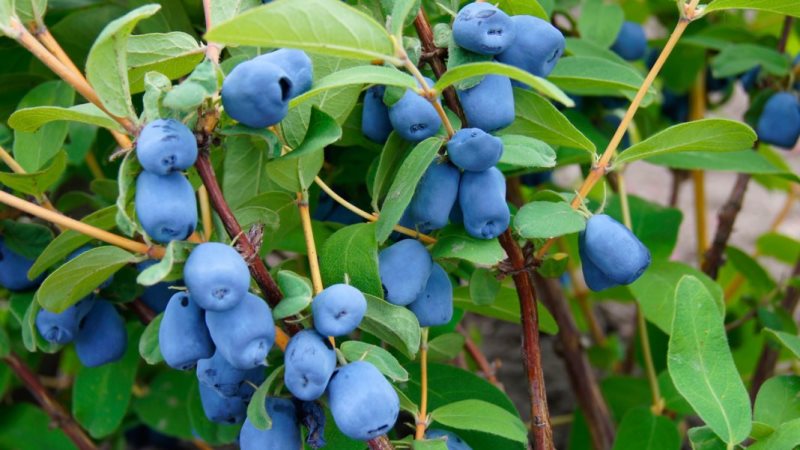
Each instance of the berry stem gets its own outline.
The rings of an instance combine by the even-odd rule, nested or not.
[[[145,254],[152,258],[161,259],[164,254],[164,248],[159,246],[150,246],[109,232],[92,226],[66,216],[57,211],[52,211],[45,208],[2,191],[0,191],[0,202],[26,213],[37,217],[62,227],[76,231],[88,236],[136,253]]]
[[[314,181],[318,186],[336,202],[357,215],[371,222],[374,222],[378,220],[378,215],[373,213],[369,213],[359,208],[346,200],[330,188],[321,178],[317,176]],[[399,225],[395,225],[393,229],[402,234],[418,239],[426,244],[432,244],[436,243],[436,239],[425,234],[420,233],[415,230]]]
[[[15,174],[25,174],[27,173],[5,149],[0,145],[0,158]],[[36,196],[35,197],[37,202],[43,207],[53,212],[58,212],[56,208],[51,203],[46,194],[41,194]],[[63,231],[64,227],[60,225],[56,224],[59,230]]]
[[[428,366],[427,361],[429,328],[425,327],[421,331],[421,339],[419,355],[420,359],[421,375],[421,391],[420,410],[416,421],[415,440],[424,440],[428,421],[427,411],[428,403]]]
[[[297,202],[301,220],[304,237],[307,251],[307,255],[314,294],[315,295],[319,294],[324,288],[321,276],[319,261],[313,231],[309,205],[307,200],[303,192],[297,192]]]
[[[25,363],[13,352],[1,360],[11,369],[52,420],[54,424],[63,430],[66,435],[75,445],[79,450],[94,450],[97,448],[95,444],[72,417],[64,408],[64,407],[53,398],[37,377]]]
[[[201,212],[201,216],[203,227],[203,237],[205,241],[210,241],[213,233],[213,224],[212,215],[209,197],[207,188],[204,186],[200,186],[197,193]]]
[[[10,27],[12,32],[10,36],[23,46],[44,64],[75,89],[81,95],[96,106],[110,117],[116,121],[132,135],[136,135],[137,129],[133,122],[128,117],[119,117],[112,114],[107,110],[94,90],[84,77],[72,71],[65,65],[34,37],[16,18],[12,18]],[[121,147],[129,149],[130,145],[126,146],[122,144],[126,139],[129,143],[129,138],[119,135],[125,138],[123,142],[119,142]]]

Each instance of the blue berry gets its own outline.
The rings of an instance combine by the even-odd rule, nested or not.
[[[284,381],[287,388],[298,399],[306,401],[314,401],[323,395],[337,363],[336,353],[327,337],[321,335],[314,330],[303,330],[293,336],[287,345],[284,359],[285,365]]]
[[[186,170],[194,164],[198,153],[197,141],[191,130],[182,123],[173,119],[158,119],[147,124],[142,130],[136,142],[136,153],[140,163],[145,170],[161,175],[166,175],[172,172]]]
[[[241,255],[231,246],[214,242],[202,243],[193,249],[184,267],[184,280],[194,301],[203,309],[211,311],[223,311],[233,308],[244,298],[248,291],[250,283],[250,275],[248,267]]]
[[[344,336],[354,331],[360,324],[367,310],[367,303],[363,293],[354,287],[344,284],[334,284],[325,289],[316,296],[312,303],[312,313],[316,330],[323,336]]]
[[[443,325],[449,323],[453,315],[453,287],[449,277],[442,267],[438,263],[434,263],[432,270],[424,290],[408,307],[416,316],[421,327],[429,327]]]
[[[75,348],[78,358],[84,366],[95,367],[116,361],[122,358],[127,348],[127,333],[124,320],[112,304],[105,301],[97,301],[86,316],[80,321],[78,333],[75,342]]]
[[[503,144],[501,139],[491,135],[478,128],[464,128],[455,133],[451,139],[447,142],[447,152],[451,162],[458,167],[466,171],[474,171],[478,172],[486,170],[496,165],[499,161],[503,153]]]
[[[265,359],[275,340],[275,327],[269,306],[260,298],[248,292],[243,299],[237,305],[230,309],[222,311],[206,311],[206,323],[213,341],[216,345],[218,350],[233,367],[242,370],[247,370],[265,365]]]
[[[293,90],[293,84],[289,75],[280,67],[267,61],[256,58],[242,63],[236,66],[224,80],[221,92],[222,102],[226,112],[234,119],[247,126],[254,128],[263,128],[274,125],[281,121],[288,112],[288,106]]]
[[[560,31],[548,22],[537,17],[522,15],[512,17],[516,35],[514,41],[507,50],[497,56],[499,61],[525,70],[534,75],[542,77],[547,77],[555,67],[559,59],[563,55],[566,43],[564,36]]]
[[[337,426],[344,435],[353,439],[366,441],[387,433],[393,428],[397,420],[399,412],[399,398],[393,387],[378,370],[374,365],[364,361],[357,361],[346,365],[337,370],[329,383],[328,392],[329,403],[332,415]]]
[[[174,240],[183,240],[192,234],[196,228],[198,216],[194,190],[190,183],[182,173],[176,172],[164,176],[145,171],[138,176],[136,184],[135,205],[136,215],[144,230],[151,238],[164,244]]]
[[[470,3],[463,7],[457,15],[453,24],[453,38],[456,44],[473,52],[485,55],[496,55],[506,50],[513,42],[515,35],[514,24],[508,15],[491,3]]]
[[[195,366],[199,360],[211,357],[214,353],[215,349],[204,320],[204,312],[187,292],[177,292],[171,298],[163,315],[159,330],[159,347],[166,363],[171,367],[181,370],[187,370]]]
[[[432,259],[426,248],[418,240],[408,239],[396,243],[380,252],[379,257],[379,272],[385,295],[386,300],[393,304],[403,306],[407,305],[415,300],[425,287],[432,268]]]
[[[468,234],[479,239],[493,239],[500,235],[508,228],[510,221],[510,213],[505,200],[506,186],[504,175],[498,169],[494,167],[482,172],[465,172],[462,176],[459,192],[459,200],[465,228]]]

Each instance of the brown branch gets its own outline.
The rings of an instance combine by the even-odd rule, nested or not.
[[[592,439],[593,449],[598,450],[606,450],[611,448],[614,438],[614,428],[606,402],[601,393],[594,373],[580,342],[580,333],[572,316],[557,280],[553,279],[547,279],[534,272],[531,276],[542,301],[552,314],[559,327],[558,337],[560,341],[569,378],[578,402],[585,417]]]
[[[394,447],[390,441],[387,436],[383,435],[368,441],[367,443],[370,450],[394,450]]]
[[[433,32],[426,14],[423,8],[420,8],[414,22],[417,33],[420,39],[422,48],[427,57],[426,59],[437,78],[439,78],[448,70],[442,58],[442,54],[435,45],[434,40]],[[459,102],[455,91],[451,86],[443,91],[443,96],[447,105],[460,118],[463,127],[467,125],[465,116]]]
[[[773,376],[778,360],[781,351],[770,343],[766,342],[763,348],[751,382],[750,396],[753,402],[760,388],[766,380]],[[785,297],[779,306],[792,317],[800,301],[800,289],[791,285],[787,290]],[[793,269],[791,279],[800,275],[800,259],[798,259]]]
[[[71,416],[49,393],[36,376],[18,356],[12,352],[7,356],[2,359],[22,382],[48,415],[58,428],[62,429],[67,436],[75,445],[79,450],[94,450],[97,448],[95,444],[86,434],[80,426]]]
[[[704,256],[702,270],[711,278],[716,279],[720,268],[723,263],[723,254],[733,229],[734,224],[742,207],[743,201],[751,176],[750,174],[740,173],[737,177],[736,181],[727,201],[720,210],[718,216],[718,226],[711,246]]]
[[[512,265],[513,277],[520,303],[523,332],[523,360],[527,374],[528,388],[530,396],[531,410],[531,429],[533,436],[533,448],[539,450],[550,450],[554,449],[552,430],[550,423],[541,359],[539,340],[538,315],[535,295],[529,274],[526,270],[526,258],[520,247],[514,239],[509,228],[499,238],[500,243],[506,252]]]

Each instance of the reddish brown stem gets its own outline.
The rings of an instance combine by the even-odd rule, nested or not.
[[[145,304],[139,299],[137,299],[132,302],[128,305],[133,312],[139,318],[141,322],[145,324],[149,324],[154,319],[157,314],[149,307]]]
[[[384,435],[373,439],[367,442],[368,446],[370,450],[394,450],[394,447],[390,441],[387,436]]]
[[[94,442],[90,439],[79,425],[64,408],[49,393],[36,376],[18,356],[12,352],[7,356],[3,360],[22,382],[48,415],[57,427],[63,430],[66,435],[75,445],[79,450],[94,450],[97,448]]]
[[[207,190],[212,206],[219,216],[228,234],[232,239],[236,239],[237,245],[243,250],[243,256],[248,263],[251,272],[266,298],[267,302],[273,307],[277,305],[283,297],[279,288],[269,273],[263,261],[236,219],[222,193],[210,161],[206,145],[205,149],[199,153],[196,163],[197,170]]]
[[[489,382],[502,389],[502,387],[496,376],[495,370],[481,350],[468,333],[461,325],[458,325],[457,330],[464,338],[465,340],[464,346],[466,350],[478,366]]]
[[[438,50],[434,42],[434,36],[427,16],[423,8],[420,8],[414,22],[415,27],[420,40],[423,51],[430,57],[427,60],[437,78],[441,77],[446,72],[447,68],[442,58],[442,54]],[[466,126],[466,119],[455,91],[452,87],[449,87],[442,92],[447,105],[462,121],[462,125]]]
[[[550,450],[554,449],[553,439],[546,397],[539,342],[538,315],[535,295],[529,274],[526,270],[526,259],[520,247],[513,237],[510,230],[506,230],[499,238],[500,243],[506,252],[512,265],[513,277],[520,303],[523,332],[523,361],[526,369],[531,408],[531,428],[533,444],[533,448],[539,450]]]
[[[550,311],[559,327],[558,337],[560,341],[568,375],[579,404],[584,415],[591,435],[594,450],[606,450],[611,448],[614,438],[614,428],[607,404],[601,393],[594,373],[580,342],[580,333],[568,307],[567,302],[556,279],[547,279],[534,272],[532,275],[534,284],[544,304]]]
[[[764,346],[752,378],[750,393],[751,399],[754,401],[760,388],[766,380],[773,376],[778,360],[781,351],[768,342]],[[791,285],[787,290],[786,295],[779,306],[792,317],[800,301],[800,289]],[[800,259],[798,259],[792,272],[791,279],[800,275]]]

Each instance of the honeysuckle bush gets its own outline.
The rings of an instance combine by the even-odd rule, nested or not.
[[[800,342],[796,321],[800,239],[769,229],[756,240],[754,254],[727,243],[727,235],[703,244],[704,265],[671,260],[683,215],[695,213],[625,193],[625,166],[639,160],[676,170],[739,172],[740,179],[786,195],[789,206],[800,182],[780,151],[756,138],[766,103],[778,91],[796,96],[794,55],[800,48],[792,17],[800,16],[800,4],[793,0],[634,1],[502,0],[497,6],[511,16],[528,15],[551,21],[566,37],[566,52],[547,78],[464,51],[454,44],[450,27],[462,1],[318,0],[163,2],[159,4],[0,0],[0,29],[3,33],[0,108],[3,117],[0,228],[4,253],[32,261],[26,276],[37,283],[0,289],[0,392],[0,447],[19,449],[94,448],[76,436],[73,420],[97,443],[124,449],[125,441],[147,443],[149,429],[172,438],[215,446],[236,442],[241,426],[212,423],[205,415],[194,371],[171,370],[159,349],[160,308],[142,301],[155,284],[178,281],[192,249],[204,240],[234,245],[254,272],[250,290],[270,302],[278,336],[262,378],[253,384],[246,418],[259,429],[271,426],[266,397],[292,397],[283,382],[285,334],[312,327],[311,301],[321,288],[345,282],[365,294],[367,312],[357,331],[335,340],[339,365],[365,360],[378,368],[399,394],[400,418],[387,435],[396,448],[446,449],[445,440],[423,440],[425,428],[454,430],[472,449],[517,449],[554,444],[539,425],[529,430],[503,389],[492,384],[458,328],[467,314],[521,325],[526,329],[590,344],[566,349],[566,358],[590,360],[599,373],[571,372],[571,383],[579,401],[572,420],[568,448],[677,449],[685,442],[697,449],[790,449],[800,445]],[[497,167],[507,179],[511,239],[478,239],[456,222],[423,235],[398,227],[428,165],[462,124],[446,88],[469,89],[490,74],[514,79],[514,123],[496,132],[505,146]],[[158,119],[176,119],[193,130],[201,152],[197,165],[183,172],[200,203],[196,233],[161,246],[146,233],[135,206],[136,180],[142,170],[135,148],[141,127]],[[234,67],[274,48],[303,49],[313,61],[313,85],[290,100],[288,114],[275,126],[254,129],[237,122],[223,109],[220,88]],[[388,302],[377,255],[403,232],[419,239],[453,282],[454,318],[447,324],[423,329],[412,310]],[[578,243],[590,215],[603,212],[631,228],[653,260],[634,282],[595,292],[586,289]],[[107,315],[124,318],[127,339],[112,362],[88,368],[79,346],[55,344],[40,334],[35,321],[41,310],[60,313],[90,295],[102,299]],[[443,104],[441,131],[415,144],[393,133],[380,145],[362,134],[364,91],[373,85],[386,86],[383,102],[394,104],[407,89]],[[619,335],[624,324],[611,323],[608,336],[598,328],[591,308],[605,302],[636,303],[640,314],[635,337]],[[616,39],[625,22],[659,24],[674,34],[648,41],[647,55],[631,55]],[[384,444],[349,439],[338,430],[323,396],[325,448],[355,450]],[[710,117],[744,86],[751,100],[746,122]],[[567,166],[580,166],[586,181],[569,186],[555,185],[543,174]],[[309,446],[318,444],[322,412],[305,414],[302,429]],[[23,395],[24,388],[61,403],[72,419]],[[525,364],[529,372],[539,366],[537,345],[527,340]],[[791,276],[778,278],[762,265],[766,263],[794,268]],[[720,223],[732,227],[737,210],[722,210]],[[598,432],[598,410],[614,432]],[[13,276],[6,255],[0,280]],[[525,289],[519,278],[534,279],[535,290]],[[513,248],[522,252],[523,266],[514,263]],[[585,396],[586,386],[600,390],[600,397]],[[270,275],[252,268],[268,261]],[[436,77],[435,64],[446,64],[447,71]],[[420,32],[420,21],[427,23],[433,35]],[[421,76],[430,77],[432,85],[417,84]],[[701,236],[679,236],[693,243]]]

